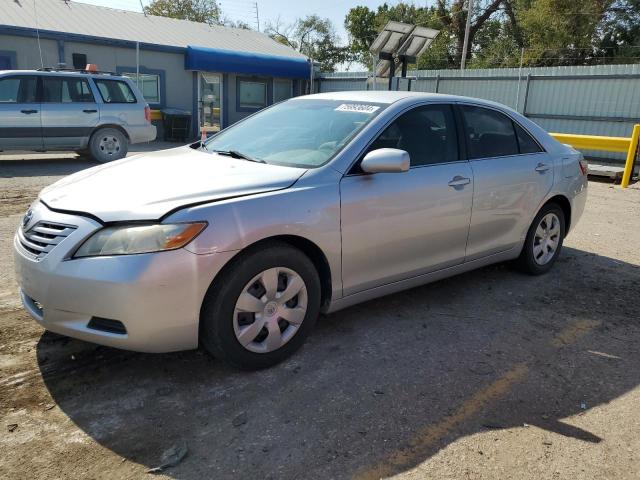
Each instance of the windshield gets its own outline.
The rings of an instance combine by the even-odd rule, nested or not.
[[[367,102],[356,102],[310,99],[298,99],[283,102],[256,114],[236,125],[224,130],[206,142],[205,147],[208,151],[230,153],[237,158],[244,158],[267,163],[294,167],[311,168],[321,166],[330,160],[357,132],[383,109],[386,105]]]

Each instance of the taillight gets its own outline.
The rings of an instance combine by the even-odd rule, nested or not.
[[[150,105],[145,105],[144,110],[145,119],[147,122],[151,122],[151,110],[149,106]]]
[[[588,165],[587,161],[583,158],[582,157],[579,161],[579,165],[581,172],[583,175],[587,175],[588,171]]]

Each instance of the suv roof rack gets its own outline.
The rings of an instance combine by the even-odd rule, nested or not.
[[[106,71],[88,70],[84,69],[66,68],[46,67],[44,68],[38,68],[37,71],[52,72],[72,72],[88,74],[97,74],[117,76],[124,76],[121,74],[116,72]]]

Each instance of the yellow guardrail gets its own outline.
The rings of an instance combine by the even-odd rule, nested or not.
[[[562,143],[570,145],[577,149],[627,153],[625,167],[622,178],[621,187],[626,188],[630,181],[640,137],[640,124],[635,124],[633,130],[631,137],[621,137],[599,136],[583,135],[559,133],[550,133],[551,136]]]

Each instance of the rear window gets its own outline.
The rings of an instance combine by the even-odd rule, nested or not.
[[[99,91],[104,103],[136,103],[136,98],[132,90],[126,82],[117,80],[93,79]]]

